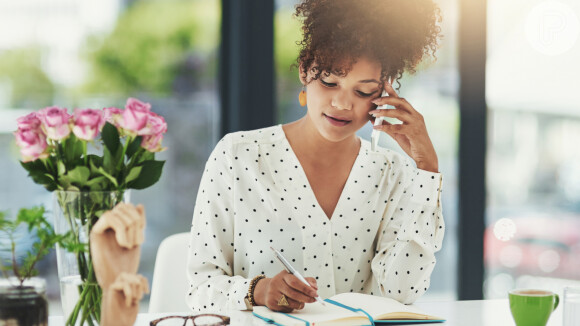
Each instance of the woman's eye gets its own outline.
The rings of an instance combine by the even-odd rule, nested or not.
[[[329,87],[335,87],[336,85],[336,83],[328,83],[321,79],[320,80],[320,81],[324,86]]]
[[[369,97],[373,96],[376,92],[376,91],[369,93],[365,93],[361,91],[357,91],[359,94],[360,95],[364,97]]]

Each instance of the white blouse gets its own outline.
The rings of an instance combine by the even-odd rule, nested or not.
[[[314,195],[306,176],[285,135],[280,125],[262,129],[227,134],[217,145],[208,159],[198,192],[192,224],[187,271],[191,286],[185,301],[195,311],[218,308],[246,310],[244,301],[251,279],[260,273],[272,278],[283,269],[269,247],[277,248],[304,277],[316,277],[319,295],[324,299],[342,292],[356,292],[386,296],[404,303],[412,303],[427,290],[436,259],[434,253],[440,249],[444,233],[444,224],[440,202],[442,175],[416,169],[408,158],[387,149],[372,152],[368,141],[361,139],[361,147],[331,219],[327,217]]]

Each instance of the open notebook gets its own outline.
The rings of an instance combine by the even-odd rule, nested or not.
[[[404,324],[409,323],[433,323],[444,322],[444,319],[426,314],[416,307],[402,304],[394,299],[358,293],[342,293],[325,300],[325,306],[318,302],[306,304],[304,309],[288,313],[275,312],[264,306],[255,306],[252,314],[270,323],[278,325],[308,325],[312,326],[333,325],[339,326],[346,325]]]

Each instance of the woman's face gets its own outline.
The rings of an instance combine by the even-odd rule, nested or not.
[[[318,79],[307,84],[307,100],[308,116],[321,135],[326,139],[333,142],[339,142],[352,136],[370,120],[368,112],[376,107],[371,101],[380,96],[381,92],[380,84],[381,66],[376,62],[361,58],[352,66],[351,70],[344,78],[333,74],[326,77],[323,73]]]

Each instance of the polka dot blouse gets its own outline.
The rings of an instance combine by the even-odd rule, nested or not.
[[[283,269],[270,249],[270,245],[281,251],[284,255],[303,276],[317,278],[318,293],[323,299],[342,292],[356,292],[386,296],[404,303],[412,303],[427,290],[436,259],[434,253],[440,249],[444,233],[444,224],[440,201],[442,175],[416,169],[408,158],[389,150],[371,151],[369,142],[361,139],[361,148],[330,220],[318,203],[305,174],[282,129],[279,125],[262,129],[228,134],[217,144],[206,164],[196,201],[192,223],[187,272],[190,282],[186,297],[187,304],[195,311],[216,308],[246,310],[244,301],[251,279],[260,273],[272,278]]]

